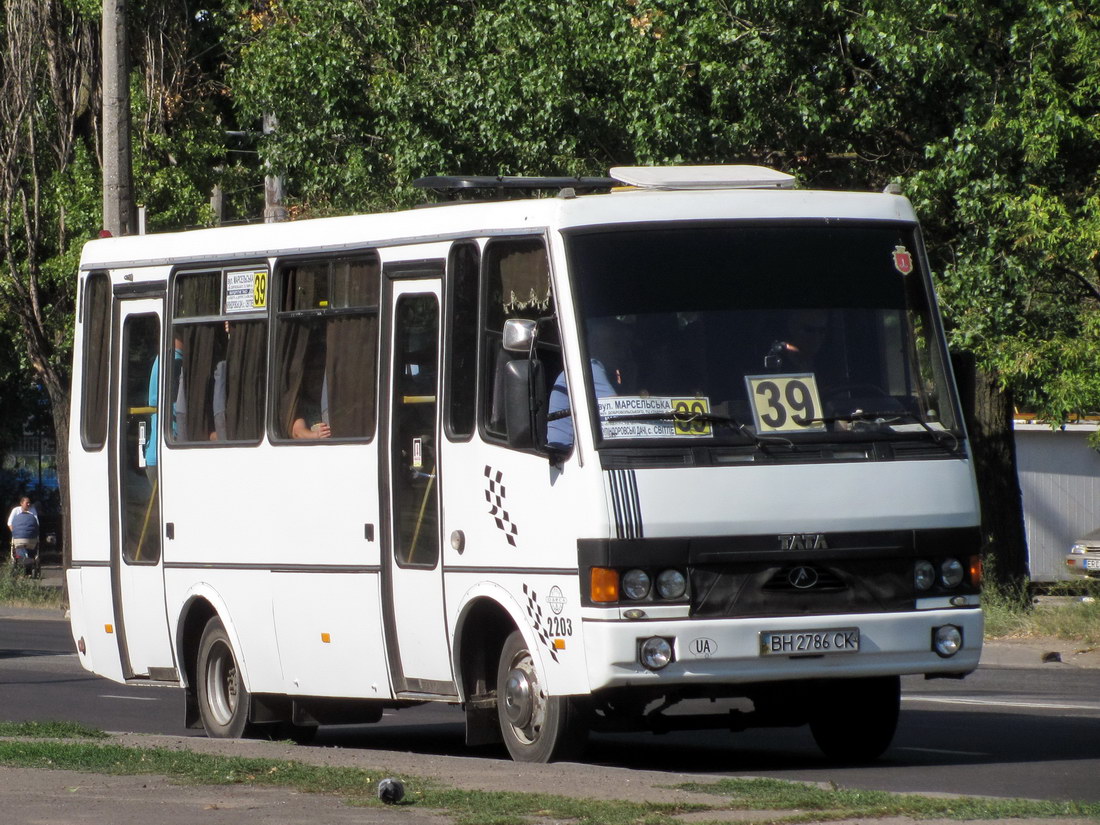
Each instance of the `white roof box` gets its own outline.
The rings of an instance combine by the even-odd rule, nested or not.
[[[625,184],[645,189],[675,190],[684,189],[778,188],[783,189],[793,188],[796,179],[791,175],[765,167],[748,165],[712,165],[708,166],[624,167],[615,167],[610,170],[611,177]]]

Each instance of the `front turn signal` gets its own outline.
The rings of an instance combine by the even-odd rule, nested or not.
[[[591,567],[590,588],[591,598],[594,603],[612,603],[619,601],[619,577],[617,571],[607,568]]]
[[[976,588],[981,586],[982,580],[982,560],[980,555],[973,555],[969,559],[968,571],[971,585]]]

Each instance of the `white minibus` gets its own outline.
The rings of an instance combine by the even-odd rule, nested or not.
[[[84,668],[118,682],[183,688],[188,722],[219,738],[269,733],[306,739],[321,725],[378,721],[384,711],[435,700],[463,708],[469,743],[503,742],[514,759],[536,762],[575,756],[590,732],[805,725],[828,758],[851,761],[877,758],[893,740],[902,675],[960,678],[977,668],[982,641],[981,536],[973,466],[918,221],[901,194],[804,190],[782,173],[756,166],[614,168],[608,178],[428,178],[417,183],[448,201],[408,211],[103,239],[86,244],[80,264],[71,416],[72,563],[66,574],[74,636]]]

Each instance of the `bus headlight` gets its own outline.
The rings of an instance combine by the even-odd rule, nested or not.
[[[644,667],[651,670],[659,670],[667,666],[672,660],[672,647],[668,639],[660,637],[652,637],[641,642],[639,649],[639,660]]]
[[[941,580],[943,586],[950,589],[956,587],[962,582],[965,571],[963,566],[959,560],[954,558],[948,558],[942,562],[940,570]]]
[[[656,581],[656,588],[657,592],[661,598],[669,600],[674,600],[682,598],[686,591],[686,578],[679,570],[673,569],[666,569],[659,574]]]
[[[921,560],[916,562],[914,569],[914,585],[917,591],[921,592],[929,590],[933,585],[935,581],[935,570],[933,566],[929,561]]]
[[[651,583],[650,576],[644,571],[640,569],[630,569],[622,577],[621,583],[622,591],[627,598],[635,601],[644,599],[649,595]]]
[[[942,658],[949,658],[954,655],[962,648],[963,638],[961,628],[951,625],[947,625],[933,629],[932,642],[932,647],[935,653]]]

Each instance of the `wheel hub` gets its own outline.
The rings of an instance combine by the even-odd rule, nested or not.
[[[504,704],[505,715],[511,724],[518,728],[525,728],[530,722],[533,712],[533,692],[529,674],[522,667],[514,667],[509,671],[505,687]]]

